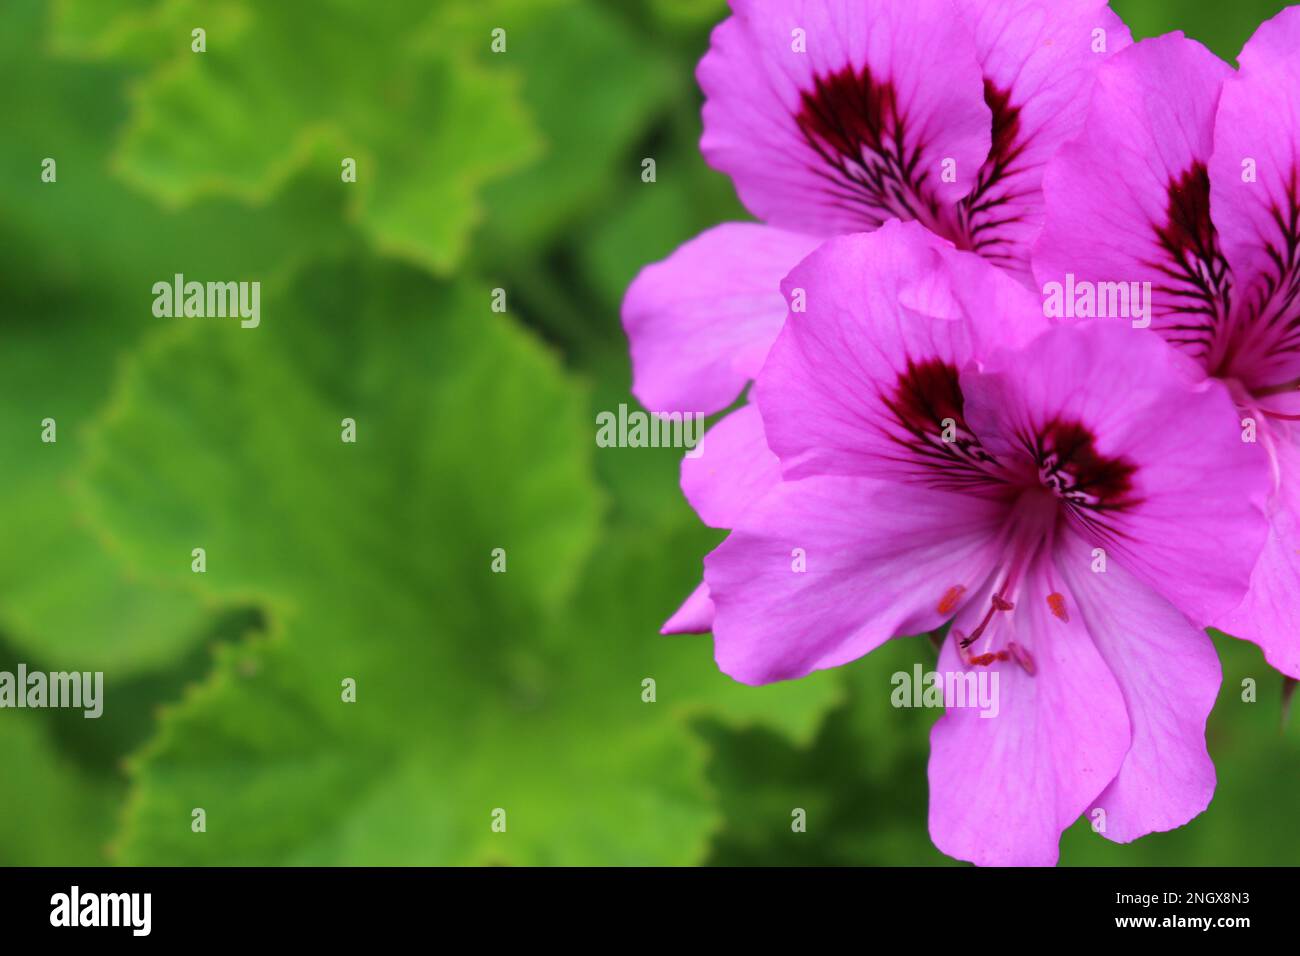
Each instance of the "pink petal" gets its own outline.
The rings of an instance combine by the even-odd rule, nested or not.
[[[722,419],[707,432],[698,447],[699,455],[687,455],[682,462],[681,481],[683,492],[704,522],[712,527],[731,528],[747,508],[780,481],[779,461],[768,449],[764,438],[762,421],[755,406],[747,405]],[[661,633],[702,633],[712,630],[714,611],[707,585],[702,583],[663,627]]]
[[[913,432],[920,427],[937,446],[947,417],[960,423],[960,394],[945,394],[956,387],[956,371],[976,356],[1023,343],[1048,326],[1034,296],[1007,275],[972,254],[959,252],[915,223],[891,222],[875,233],[830,240],[792,272],[782,287],[789,298],[801,289],[806,297],[806,314],[791,313],[761,373],[754,394],[764,418],[769,446],[780,456],[786,478],[818,474],[852,474],[874,477],[912,476],[932,459],[933,449]],[[917,413],[900,413],[898,397],[902,393]],[[910,395],[916,390],[946,393]]]
[[[932,218],[970,191],[990,144],[990,113],[985,103],[972,38],[948,0],[814,0],[796,4],[783,0],[732,0],[734,15],[714,29],[709,50],[696,73],[706,97],[701,149],[712,166],[732,176],[742,201],[759,218],[783,227],[829,235],[873,229],[891,216]],[[943,182],[943,161],[955,160],[954,182]],[[806,52],[796,52],[798,29],[806,40]]]
[[[962,244],[1014,273],[1024,284],[1033,285],[1029,252],[1043,225],[1044,207],[1041,185],[1045,165],[1060,146],[1080,132],[1086,111],[1080,108],[1090,97],[1097,70],[1108,56],[1132,44],[1128,29],[1103,0],[960,0],[958,6],[972,30],[985,81],[985,98],[993,113],[993,143],[972,193],[962,200],[967,242]],[[1101,30],[1100,44],[1093,34]]]
[[[1118,772],[1130,743],[1130,727],[1121,691],[1076,614],[1067,623],[1052,615],[1044,599],[1023,600],[991,636],[1002,646],[1013,640],[1033,656],[1035,675],[1031,676],[1014,658],[968,669],[958,657],[955,639],[946,640],[937,667],[943,674],[986,671],[998,675],[996,716],[982,717],[978,708],[950,706],[931,732],[929,828],[934,843],[943,853],[982,865],[1044,866],[1057,862],[1060,834],[1081,815]],[[1027,576],[1022,594],[1045,595],[1053,589],[1040,562]],[[983,606],[972,600],[953,626],[969,633]]]
[[[699,455],[689,455],[682,460],[681,485],[684,494],[706,525],[719,528],[732,528],[742,512],[781,480],[779,461],[766,445],[761,417],[754,405],[746,405],[722,419],[705,434],[697,449]]]
[[[1240,606],[1213,623],[1223,631],[1258,644],[1273,667],[1293,677],[1300,678],[1300,444],[1300,429],[1293,425],[1272,422],[1269,436],[1278,458],[1280,486],[1268,503],[1269,535],[1252,575],[1249,592]]]
[[[934,629],[952,613],[960,595],[988,577],[994,556],[989,547],[1004,508],[994,503],[922,488],[851,478],[813,478],[780,484],[743,514],[735,531],[705,559],[705,577],[715,605],[715,653],[720,669],[742,683],[757,684],[803,676],[812,670],[833,667],[860,657],[893,636]]]
[[[1089,635],[1120,687],[1132,727],[1132,743],[1118,774],[1092,805],[1105,811],[1105,838],[1124,844],[1150,832],[1169,830],[1187,823],[1207,807],[1215,790],[1215,770],[1206,748],[1205,725],[1220,688],[1221,668],[1211,639],[1157,594],[1113,562],[1104,573],[1093,573],[1090,545],[1073,535],[1057,551],[1057,567],[1076,605]]]
[[[730,223],[712,228],[679,248],[667,259],[644,268],[628,289],[622,308],[623,326],[630,340],[635,394],[646,408],[660,412],[716,412],[732,402],[758,370],[788,310],[780,291],[781,278],[819,243],[817,239],[756,224]]]
[[[713,627],[714,610],[707,585],[701,582],[676,612],[665,622],[660,631],[660,635],[708,633]]]
[[[1241,70],[1225,82],[1217,115],[1213,154],[1210,160],[1211,207],[1224,254],[1234,273],[1234,324],[1239,326],[1226,372],[1259,389],[1295,380],[1300,374],[1300,344],[1294,332],[1300,313],[1294,292],[1300,273],[1294,249],[1300,234],[1300,61],[1300,8],[1290,7],[1259,27],[1240,55]]]
[[[1137,318],[1131,304],[1125,322],[1144,321],[1197,356],[1206,359],[1227,280],[1226,267],[1216,243],[1209,212],[1209,182],[1205,166],[1211,154],[1218,92],[1231,69],[1199,44],[1177,33],[1141,42],[1109,59],[1100,69],[1085,127],[1079,138],[1062,148],[1050,162],[1043,183],[1047,222],[1034,254],[1034,272],[1040,283],[1067,283],[1069,274],[1079,283],[1151,283],[1151,317]]]
[[[1294,188],[1297,159],[1300,155],[1300,25],[1300,8],[1289,7],[1259,27],[1240,55],[1241,70],[1227,79],[1220,100],[1210,167],[1214,221],[1219,230],[1224,251],[1235,272],[1246,277],[1268,272],[1268,243],[1278,237],[1278,224],[1272,219],[1271,208],[1287,209],[1294,198],[1287,190]],[[1243,181],[1243,160],[1254,159],[1258,177],[1256,182]]]
[[[1007,455],[1055,423],[1079,424],[1094,437],[1097,456],[1134,467],[1121,500],[1107,501],[1102,509],[1083,507],[1072,512],[1072,523],[1079,533],[1200,624],[1234,607],[1244,594],[1267,530],[1262,508],[1270,487],[1269,465],[1260,445],[1242,442],[1237,413],[1225,387],[1214,379],[1190,383],[1187,358],[1164,344],[1157,335],[1101,320],[1050,330],[1022,352],[1006,353],[989,363],[983,374],[962,374],[967,421],[993,455]]]

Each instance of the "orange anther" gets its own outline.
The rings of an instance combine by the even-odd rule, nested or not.
[[[950,614],[956,609],[957,605],[967,589],[964,585],[955,585],[948,588],[944,593],[937,605],[937,609],[940,614]]]
[[[1046,598],[1050,611],[1055,617],[1064,622],[1068,622],[1069,618],[1065,601],[1063,595],[1057,592],[1051,592]]]

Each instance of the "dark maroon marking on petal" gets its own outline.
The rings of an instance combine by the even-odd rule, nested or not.
[[[1179,258],[1189,251],[1202,260],[1208,258],[1209,251],[1217,248],[1217,236],[1210,214],[1210,184],[1206,166],[1197,160],[1192,167],[1170,183],[1168,189],[1168,224],[1156,230],[1164,247]]]
[[[927,186],[929,171],[919,169],[923,144],[906,145],[906,118],[899,110],[896,91],[891,83],[873,77],[867,66],[857,71],[847,65],[836,72],[815,77],[812,91],[802,91],[800,108],[794,119],[808,144],[826,164],[813,167],[813,172],[829,182],[828,193],[838,206],[862,217],[864,225],[873,229],[892,217],[932,223],[938,220],[939,206]]]
[[[952,490],[988,489],[992,483],[1000,484],[1003,479],[996,473],[997,459],[983,448],[964,418],[964,399],[957,370],[952,364],[937,358],[916,361],[909,358],[905,369],[900,373],[892,395],[881,397],[904,432],[889,432],[889,438],[911,453],[894,460],[925,466],[922,474],[930,483]],[[954,438],[949,443],[943,440],[945,419],[951,420]]]
[[[984,80],[984,99],[992,114],[992,139],[990,153],[980,169],[974,189],[961,203],[963,236],[954,240],[959,246],[970,249],[999,264],[1008,265],[1018,262],[1017,256],[1007,248],[1010,239],[998,235],[999,228],[1021,220],[1020,216],[1004,209],[1010,201],[1023,198],[1028,193],[1015,191],[1008,181],[1010,176],[1019,171],[1017,164],[1023,156],[1027,144],[1022,138],[1019,107],[1011,104],[1011,91],[1000,89],[987,76]]]
[[[1198,159],[1185,171],[1171,180],[1167,188],[1166,223],[1154,225],[1157,240],[1168,259],[1147,263],[1170,281],[1155,288],[1178,302],[1170,308],[1174,319],[1153,324],[1169,341],[1186,347],[1203,358],[1212,348],[1216,334],[1229,313],[1230,282],[1228,265],[1220,249],[1217,234],[1210,213],[1210,183],[1206,165]]]
[[[1293,167],[1286,189],[1287,193],[1287,209],[1279,209],[1275,203],[1270,209],[1271,215],[1278,230],[1282,248],[1269,243],[1268,252],[1276,273],[1267,277],[1266,288],[1271,299],[1278,300],[1281,307],[1277,312],[1290,316],[1289,329],[1300,325],[1300,316],[1295,307],[1300,298],[1300,183],[1300,167]]]
[[[865,149],[875,153],[883,153],[887,127],[893,130],[898,121],[896,94],[891,83],[876,83],[867,68],[856,74],[848,66],[835,73],[814,79],[814,93],[804,92],[801,97],[802,109],[795,119],[805,135],[821,140],[841,156],[856,160]]]
[[[895,412],[901,424],[910,431],[925,431],[933,428],[944,419],[951,418],[964,428],[964,396],[960,387],[959,374],[953,365],[938,359],[929,359],[919,363],[909,360],[906,370],[900,374],[896,387],[894,403],[891,407]]]
[[[1270,305],[1270,313],[1274,321],[1284,320],[1288,336],[1279,345],[1289,350],[1297,348],[1297,329],[1300,325],[1300,265],[1300,199],[1298,193],[1297,180],[1300,176],[1300,169],[1293,168],[1287,187],[1287,207],[1284,211],[1273,204],[1270,213],[1278,229],[1281,248],[1272,244],[1268,244],[1268,253],[1275,272],[1266,277],[1264,288]]]
[[[1095,436],[1086,426],[1074,421],[1054,419],[1043,426],[1034,437],[1031,452],[1037,464],[1041,483],[1065,502],[1074,516],[1095,530],[1104,533],[1113,531],[1098,519],[1101,514],[1129,509],[1141,501],[1134,494],[1133,479],[1138,467],[1125,458],[1108,458],[1097,452]]]
[[[1271,205],[1270,216],[1277,231],[1264,245],[1271,265],[1266,272],[1250,277],[1252,284],[1246,288],[1240,316],[1234,318],[1233,337],[1220,358],[1216,373],[1241,379],[1258,398],[1300,389],[1300,380],[1283,381],[1267,360],[1282,354],[1300,352],[1300,194],[1300,168],[1293,167],[1286,189],[1285,206]]]

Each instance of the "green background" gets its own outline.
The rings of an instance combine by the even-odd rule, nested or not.
[[[703,0],[422,0],[205,3],[187,0],[6,0],[0,7],[0,449],[0,668],[104,670],[105,716],[87,721],[76,711],[0,710],[0,864],[707,864],[946,864],[926,835],[928,712],[891,708],[889,674],[934,659],[924,639],[903,639],[855,664],[793,684],[747,689],[716,673],[708,637],[658,637],[656,628],[698,581],[700,557],[718,541],[681,500],[674,451],[595,448],[594,413],[632,400],[618,302],[637,269],[713,223],[743,217],[728,180],[702,163],[694,68],[725,5]],[[1116,847],[1077,824],[1061,843],[1064,864],[1288,864],[1297,861],[1300,717],[1281,730],[1280,680],[1254,648],[1222,637],[1224,688],[1208,729],[1220,781],[1211,809],[1183,829]],[[1139,37],[1182,28],[1230,60],[1276,2],[1115,2]],[[151,285],[180,271],[192,279],[261,281],[262,327],[243,331],[233,319],[154,319]],[[340,182],[340,157],[357,159],[358,182]],[[357,420],[357,443],[340,442],[341,419]],[[57,159],[57,183],[39,181],[43,158]],[[207,30],[207,53],[190,52],[192,28]],[[39,441],[45,417],[57,419],[58,443]],[[193,547],[206,548],[207,573],[190,571]],[[491,573],[492,549],[506,549],[507,573]],[[641,182],[642,158],[657,160],[657,182]],[[506,53],[490,52],[491,30],[506,29]],[[1258,702],[1240,701],[1244,678],[1258,681]],[[494,288],[506,289],[507,313],[490,310]],[[344,678],[357,681],[357,702],[339,699]],[[793,809],[806,810],[807,832],[791,832]],[[191,831],[193,809],[206,811],[207,832]]]

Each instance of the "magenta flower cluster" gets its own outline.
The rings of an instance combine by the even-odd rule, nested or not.
[[[997,716],[951,705],[931,731],[929,826],[940,851],[978,864],[1054,864],[1062,831],[1084,814],[1104,816],[1103,837],[1120,842],[1180,826],[1207,808],[1216,784],[1204,730],[1222,678],[1207,626],[1259,643],[1272,666],[1300,678],[1300,8],[1290,8],[1259,28],[1233,69],[1181,33],[1137,42],[1103,0],[734,0],[697,71],[704,96],[702,150],[760,222],[719,224],[640,272],[623,303],[637,398],[651,411],[717,413],[746,400],[715,423],[682,467],[681,488],[703,521],[731,533],[704,561],[703,582],[664,626],[665,633],[712,632],[719,668],[748,685],[791,679],[855,660],[893,637],[945,631],[937,671],[998,675]]]

